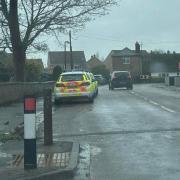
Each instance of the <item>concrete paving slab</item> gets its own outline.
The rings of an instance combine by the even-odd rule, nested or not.
[[[64,142],[62,141],[56,142],[51,146],[44,146],[42,142],[38,142],[37,145],[37,156],[38,156],[37,160],[38,168],[33,170],[24,170],[23,165],[24,165],[23,150],[24,149],[23,145],[23,141],[11,141],[1,145],[0,162],[0,177],[4,180],[14,180],[19,179],[23,180],[28,179],[28,180],[39,179],[39,180],[44,179],[42,180],[51,179],[55,179],[62,175],[65,176],[72,176],[77,167],[79,152],[79,144],[74,142],[69,142],[71,141]]]

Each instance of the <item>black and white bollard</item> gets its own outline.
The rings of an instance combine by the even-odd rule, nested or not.
[[[25,96],[24,101],[24,169],[32,169],[37,168],[37,162],[36,145],[36,98],[32,96]]]

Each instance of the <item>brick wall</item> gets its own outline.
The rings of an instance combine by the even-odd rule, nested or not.
[[[123,61],[123,57],[113,57],[112,62],[112,70],[115,71],[113,70],[129,71],[133,74],[139,74],[141,71],[141,61],[140,57],[136,56],[132,56],[131,58],[130,56],[130,64],[124,64]]]

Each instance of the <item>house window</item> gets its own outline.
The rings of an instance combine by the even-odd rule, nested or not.
[[[81,70],[81,65],[74,65],[74,69],[77,70]]]
[[[123,64],[130,64],[130,57],[124,57],[123,60]]]

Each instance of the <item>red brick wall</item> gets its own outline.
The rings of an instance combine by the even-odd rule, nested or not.
[[[115,71],[113,70],[129,71],[133,74],[139,74],[141,70],[141,61],[140,57],[136,56],[132,56],[131,58],[130,56],[130,64],[123,64],[123,58],[121,57],[111,57],[113,58],[112,61],[112,70]]]

